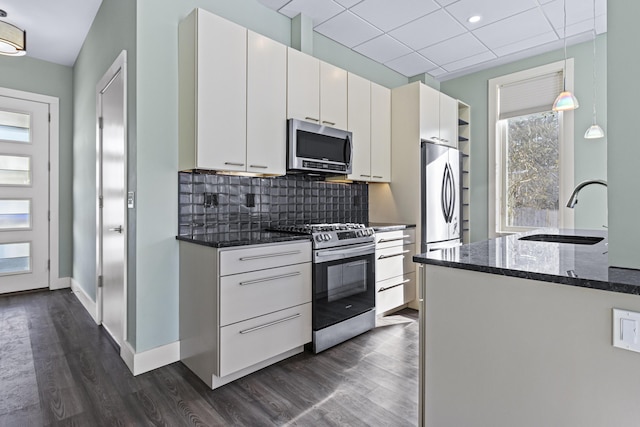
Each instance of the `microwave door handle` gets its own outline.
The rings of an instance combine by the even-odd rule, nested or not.
[[[345,146],[345,155],[346,163],[349,164],[351,163],[352,152],[353,150],[353,145],[350,137],[347,134],[346,139],[347,144]]]

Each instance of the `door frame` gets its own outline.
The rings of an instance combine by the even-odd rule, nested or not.
[[[116,76],[120,72],[123,77],[123,117],[125,145],[124,156],[124,168],[125,172],[124,181],[125,194],[128,188],[128,119],[127,98],[128,94],[127,87],[127,51],[123,49],[96,85],[96,202],[96,274],[95,278],[96,300],[96,322],[102,325],[103,315],[103,295],[100,281],[102,276],[102,247],[103,243],[102,226],[102,209],[101,205],[102,187],[102,146],[100,120],[102,114],[101,107],[101,93]],[[128,273],[128,230],[127,209],[123,206],[125,210],[125,223],[123,229],[124,246],[123,303],[123,324],[121,350],[127,340],[127,322],[128,300],[127,295],[128,287],[127,283]]]
[[[59,278],[59,230],[60,226],[59,221],[59,98],[46,95],[0,87],[0,96],[8,97],[17,99],[46,104],[49,106],[49,134],[48,151],[49,173],[48,196],[49,213],[48,230],[48,249],[49,269],[49,289],[52,290],[66,288],[70,287],[68,278]]]

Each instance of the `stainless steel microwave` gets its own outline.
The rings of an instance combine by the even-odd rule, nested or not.
[[[352,137],[352,132],[295,119],[288,119],[288,165],[287,169],[291,171],[341,175],[350,174],[352,170],[352,156],[353,152]]]

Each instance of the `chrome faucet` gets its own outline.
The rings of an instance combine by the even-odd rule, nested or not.
[[[582,188],[591,184],[599,184],[607,187],[607,182],[603,180],[588,180],[582,182],[576,186],[569,200],[566,205],[569,208],[574,208],[578,201],[577,196]]]

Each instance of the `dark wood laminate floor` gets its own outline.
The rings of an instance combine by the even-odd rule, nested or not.
[[[418,335],[417,312],[408,309],[384,318],[376,329],[316,355],[305,352],[212,391],[179,362],[133,378],[102,329],[98,328],[69,289],[0,297],[0,426],[266,426],[413,426],[417,424],[418,367]]]

